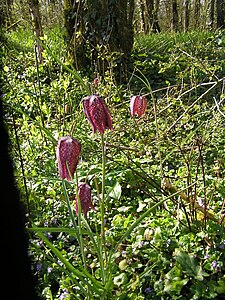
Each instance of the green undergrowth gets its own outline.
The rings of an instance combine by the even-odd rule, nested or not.
[[[44,36],[44,63],[37,66],[35,59],[32,34],[28,31],[9,32],[4,50],[4,68],[5,90],[4,99],[6,122],[10,133],[11,147],[15,168],[15,175],[28,215],[27,226],[30,236],[30,255],[32,259],[32,269],[37,281],[37,288],[40,299],[101,299],[139,299],[223,299],[225,292],[225,265],[224,201],[225,197],[224,180],[224,141],[225,137],[224,82],[225,61],[223,55],[225,39],[223,32],[194,32],[183,34],[162,34],[136,37],[128,83],[117,85],[110,69],[100,78],[98,88],[92,85],[93,73],[88,77],[74,70],[66,58],[66,50],[61,30],[55,29]],[[87,269],[83,268],[80,248],[68,209],[68,198],[74,213],[76,181],[63,187],[58,175],[55,151],[58,138],[69,134],[78,139],[82,146],[81,155],[77,170],[79,180],[88,182],[92,189],[92,199],[97,211],[89,210],[87,224],[82,220],[82,233]],[[105,220],[106,249],[112,262],[108,266],[109,281],[102,285],[102,264],[96,246],[101,223],[98,195],[101,184],[102,168],[101,164],[100,135],[93,133],[83,114],[81,101],[84,96],[95,91],[104,97],[112,115],[114,131],[106,131],[106,175],[105,179],[106,197]],[[147,95],[147,112],[141,117],[131,117],[129,107],[130,97],[137,94]]]

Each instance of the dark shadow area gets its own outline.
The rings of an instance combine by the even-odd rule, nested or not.
[[[31,265],[28,253],[28,237],[25,230],[25,209],[23,206],[18,189],[16,185],[13,170],[13,163],[12,158],[9,152],[9,136],[6,125],[4,121],[3,96],[3,72],[0,76],[0,180],[1,202],[1,218],[1,256],[2,260],[1,265],[1,281],[2,293],[4,290],[4,299],[9,300],[21,299],[34,300],[38,299],[35,290],[35,282],[31,270]],[[0,69],[2,73],[3,67],[2,58],[3,54],[0,50]],[[3,42],[3,35],[0,31],[0,37],[1,45]]]

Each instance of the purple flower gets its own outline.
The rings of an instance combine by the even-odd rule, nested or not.
[[[91,207],[94,211],[95,209],[91,200],[91,189],[89,185],[85,183],[81,183],[81,181],[78,185],[78,195],[80,200],[81,206],[81,208],[84,214],[85,218],[87,217],[87,213]],[[78,201],[77,197],[75,197],[76,205],[76,213],[78,216]]]
[[[224,240],[221,242],[223,243],[218,246],[220,249],[224,249],[225,247],[225,240]]]
[[[132,96],[130,103],[131,116],[138,115],[139,117],[143,115],[145,113],[147,105],[147,101],[145,96]]]
[[[217,261],[214,260],[212,263],[212,268],[215,269],[217,268]]]
[[[209,258],[209,254],[207,252],[204,257],[204,259],[208,259]]]
[[[48,267],[47,272],[50,273],[52,272],[53,268],[52,267]]]
[[[37,271],[41,271],[42,269],[42,265],[39,261],[36,266]]]
[[[113,130],[112,121],[112,119],[108,108],[105,103],[104,99],[101,96],[97,95],[86,96],[82,101],[83,109],[85,115],[90,123],[92,127],[93,133],[94,133],[98,130],[102,135],[106,129],[108,129]]]
[[[142,248],[144,244],[144,241],[140,241],[138,245],[138,248]]]
[[[168,247],[171,243],[171,241],[170,237],[167,241],[167,242]]]
[[[52,223],[55,224],[57,223],[57,218],[53,217],[51,220]]]
[[[70,182],[72,176],[73,179],[78,162],[81,149],[81,146],[79,142],[74,138],[67,136],[59,139],[56,151],[57,160],[58,164],[58,171],[59,175],[62,179],[66,179]]]
[[[63,263],[59,260],[57,261],[58,265],[63,266]]]
[[[145,289],[145,293],[147,294],[151,293],[151,288],[149,287]]]
[[[69,294],[68,290],[67,289],[63,289],[63,291],[59,298],[61,300],[62,300],[66,299]]]
[[[40,247],[44,245],[42,244],[44,244],[42,240],[38,241],[37,241],[36,245]]]
[[[47,239],[51,239],[53,237],[51,233],[46,233],[46,236],[49,238]]]

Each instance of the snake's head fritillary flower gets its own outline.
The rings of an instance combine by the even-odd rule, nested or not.
[[[85,183],[80,182],[78,185],[78,195],[80,200],[81,206],[81,208],[84,214],[84,217],[87,218],[87,213],[91,207],[94,210],[96,210],[91,200],[91,189],[89,185]],[[78,200],[76,196],[75,198],[76,204],[75,210],[76,208],[76,214],[78,215],[79,208],[78,204]]]
[[[102,135],[106,129],[108,129],[113,130],[112,121],[112,119],[108,108],[104,100],[101,96],[95,94],[90,96],[85,97],[82,101],[83,109],[85,115],[90,123],[92,127],[93,133],[94,133],[98,130]]]
[[[59,139],[57,146],[56,153],[57,160],[58,166],[58,172],[59,176],[63,179],[67,179],[70,183],[71,180],[71,176],[73,178],[79,159],[81,149],[81,145],[80,144],[76,139],[69,136],[67,136]]]
[[[132,96],[131,98],[130,105],[131,115],[134,116],[135,114],[139,116],[139,117],[141,116],[145,113],[147,104],[147,101],[145,96],[141,96],[139,95],[137,96]]]

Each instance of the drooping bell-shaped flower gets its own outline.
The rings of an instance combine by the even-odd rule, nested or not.
[[[97,95],[86,96],[82,101],[83,109],[85,115],[90,123],[91,126],[94,133],[98,130],[102,135],[106,129],[108,129],[113,130],[112,121],[112,119],[108,108],[104,100],[101,96]]]
[[[78,195],[80,200],[81,208],[84,214],[85,219],[87,217],[87,213],[91,207],[94,210],[96,210],[91,200],[91,189],[89,185],[85,183],[80,182],[78,185]],[[75,198],[76,204],[75,210],[76,208],[76,214],[78,215],[79,208],[78,204],[78,200],[76,196]]]
[[[81,148],[81,146],[77,139],[67,136],[59,139],[57,146],[56,153],[57,160],[58,166],[58,172],[59,176],[63,179],[67,179],[70,182],[74,175],[79,159]]]
[[[130,105],[131,115],[134,116],[135,114],[139,116],[139,117],[141,116],[145,113],[147,104],[147,101],[145,96],[141,96],[139,95],[137,96],[132,96],[131,98]]]

